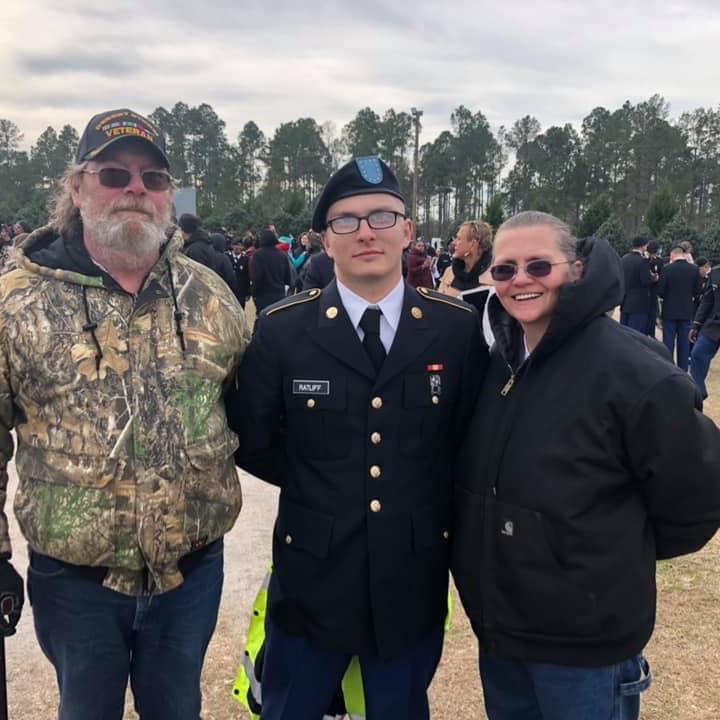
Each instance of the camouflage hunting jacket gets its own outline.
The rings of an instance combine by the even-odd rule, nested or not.
[[[75,252],[85,253],[84,273],[68,269],[67,252],[59,268],[46,261],[66,241],[47,226],[29,235],[18,251],[16,268],[0,278],[0,553],[11,553],[5,506],[8,464],[13,454],[12,427],[17,433],[16,463],[19,480],[14,507],[21,530],[33,550],[76,565],[109,567],[104,586],[129,595],[168,591],[183,583],[177,560],[229,532],[241,508],[241,492],[233,458],[238,439],[227,427],[223,396],[249,338],[244,313],[226,284],[213,272],[181,254],[180,234],[169,240],[137,296],[126,293],[89,259],[81,240],[75,240]]]

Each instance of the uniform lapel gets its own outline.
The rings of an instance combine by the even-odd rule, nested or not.
[[[345,310],[340,298],[334,279],[323,291],[318,303],[317,325],[309,329],[309,333],[313,340],[327,352],[356,371],[374,381],[376,374],[369,357],[362,345],[358,336]]]
[[[406,284],[400,321],[391,349],[382,367],[376,384],[378,388],[388,382],[407,367],[412,362],[417,359],[435,338],[436,334],[427,321],[424,310],[425,302],[419,296],[416,291]]]

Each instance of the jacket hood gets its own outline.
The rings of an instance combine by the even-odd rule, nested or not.
[[[30,272],[74,284],[93,287],[116,287],[114,280],[96,264],[92,260],[80,237],[68,238],[58,234],[57,230],[48,224],[34,231],[19,245],[15,252],[15,258],[18,267]],[[148,280],[156,275],[166,272],[166,261],[174,258],[182,244],[182,236],[178,230],[175,234],[164,246],[158,261],[148,276]]]
[[[598,238],[588,238],[578,242],[577,256],[584,264],[583,277],[576,282],[568,284],[560,288],[558,301],[547,331],[533,353],[534,361],[555,351],[569,336],[595,319],[614,309],[622,300],[624,291],[622,263],[619,256],[606,240]],[[488,301],[488,311],[498,350],[513,368],[517,369],[522,362],[523,354],[521,344],[523,333],[520,324],[506,312],[496,295]]]

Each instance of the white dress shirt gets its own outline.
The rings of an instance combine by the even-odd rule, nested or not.
[[[358,326],[365,311],[368,307],[380,309],[382,313],[380,321],[380,338],[387,353],[389,354],[399,323],[402,311],[404,296],[404,282],[402,278],[395,287],[383,299],[376,303],[370,303],[343,285],[340,281],[336,280],[337,288],[341,301],[360,340],[364,340],[364,331]]]

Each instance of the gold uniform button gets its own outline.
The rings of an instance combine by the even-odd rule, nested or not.
[[[312,409],[313,408],[316,406],[316,402],[314,399],[310,398],[311,399],[308,399],[306,404],[308,408]]]
[[[415,306],[411,308],[411,314],[414,319],[419,320],[423,318],[423,313],[420,307]]]
[[[373,432],[370,437],[372,444],[377,445],[381,443],[382,439],[381,434],[378,432]]]
[[[378,397],[374,397],[371,402],[371,405],[373,409],[381,409],[383,405],[383,403],[382,398]]]
[[[293,540],[292,536],[288,534],[288,535],[285,536],[285,543],[288,545],[292,544]]]
[[[380,477],[382,473],[380,466],[374,465],[372,466],[371,466],[369,471],[372,478],[376,479]]]
[[[449,540],[449,530],[448,532],[447,530],[443,532],[443,538],[447,540],[448,538]]]
[[[440,401],[440,399],[437,395],[433,395],[432,398],[432,402],[434,405],[438,405]]]
[[[382,507],[381,503],[378,499],[373,499],[370,503],[370,509],[373,513],[377,513],[381,511]]]
[[[338,308],[334,306],[332,306],[327,309],[325,314],[328,319],[335,319],[338,315]]]

